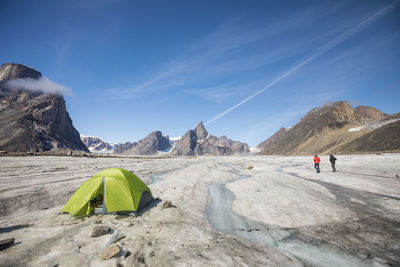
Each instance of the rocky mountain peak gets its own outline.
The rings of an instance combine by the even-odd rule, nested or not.
[[[34,152],[70,150],[79,150],[89,152],[86,146],[82,143],[79,133],[74,127],[67,111],[64,98],[59,95],[53,95],[35,92],[31,92],[17,89],[11,92],[5,88],[4,82],[15,79],[22,78],[26,78],[37,79],[41,77],[41,73],[33,69],[23,65],[6,63],[0,69],[0,150],[15,152]]]
[[[384,124],[375,123],[374,127],[364,127],[375,120],[381,121],[393,117],[381,112],[375,108],[362,106],[355,109],[346,101],[342,101],[312,109],[294,126],[286,131],[278,132],[259,145],[264,146],[260,154],[275,155],[288,155],[322,153],[334,153],[348,151],[382,151],[395,150],[399,149],[396,130],[398,126],[395,121]]]
[[[389,116],[388,114],[384,113],[377,109],[373,107],[365,106],[358,106],[358,107],[354,109],[355,114],[359,115],[362,118],[366,121],[369,122],[377,122],[382,120]]]
[[[95,137],[89,136],[80,135],[82,141],[89,150],[90,152],[97,153],[110,153],[112,152],[114,148],[113,145],[110,144],[105,142],[99,138]]]
[[[195,132],[198,140],[199,139],[203,139],[207,138],[208,134],[207,130],[206,130],[202,121],[200,121],[197,126],[196,125]]]
[[[31,68],[21,64],[9,63],[3,63],[0,69],[0,82],[22,78],[26,78],[39,79],[42,75],[41,73]]]
[[[131,148],[123,152],[123,154],[136,155],[153,155],[158,153],[158,151],[162,151],[167,149],[171,147],[171,143],[168,137],[163,135],[161,131],[154,131],[144,138],[140,140]]]
[[[187,156],[196,155],[212,155],[216,156],[225,155],[231,155],[234,153],[245,153],[250,151],[247,144],[236,141],[231,140],[224,136],[220,138],[209,134],[201,121],[194,130],[187,131],[185,135],[178,141],[170,155],[182,156],[181,155]]]
[[[333,103],[317,108],[314,108],[303,117],[300,122],[300,125],[304,128],[312,131],[311,135],[318,133],[328,128],[332,129],[336,129],[341,128],[348,124],[360,123],[362,120],[354,111],[352,107],[348,102],[344,101],[341,101]]]

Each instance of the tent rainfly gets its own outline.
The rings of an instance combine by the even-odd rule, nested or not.
[[[62,212],[69,213],[74,216],[86,215],[93,214],[97,205],[102,205],[103,213],[104,214],[116,212],[125,213],[137,213],[147,205],[153,198],[151,191],[148,187],[142,180],[132,173],[122,168],[111,168],[102,171],[93,176],[79,187],[66,204],[62,210]]]

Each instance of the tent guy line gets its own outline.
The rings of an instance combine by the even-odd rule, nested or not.
[[[205,126],[213,122],[239,107],[260,94],[264,92],[274,85],[295,72],[324,53],[336,46],[361,30],[374,20],[383,15],[389,12],[395,8],[400,2],[400,1],[395,1],[381,9],[355,25],[335,38],[331,40],[315,50],[304,58],[297,64],[279,76],[264,87],[246,98],[223,112],[217,115],[205,123]]]

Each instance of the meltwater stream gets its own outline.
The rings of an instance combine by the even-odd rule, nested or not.
[[[314,266],[369,266],[369,264],[353,256],[335,251],[326,247],[320,247],[307,243],[303,240],[296,238],[296,229],[274,226],[255,221],[240,215],[232,211],[232,204],[235,197],[234,193],[227,188],[225,185],[243,179],[247,179],[251,177],[247,175],[240,175],[237,179],[209,185],[209,193],[211,200],[206,211],[206,215],[208,222],[218,231],[231,235],[238,236],[253,241],[262,242],[266,244],[283,250],[297,257],[305,262]]]
[[[151,175],[151,184],[156,183],[163,180],[163,178],[162,177],[169,172],[157,172],[159,173],[155,173]]]

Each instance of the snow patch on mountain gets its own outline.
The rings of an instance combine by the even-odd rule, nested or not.
[[[376,129],[382,127],[386,125],[397,121],[400,120],[400,118],[396,118],[396,119],[389,120],[376,123],[370,123],[357,127],[351,128],[347,131],[351,132],[360,131],[366,129]]]

